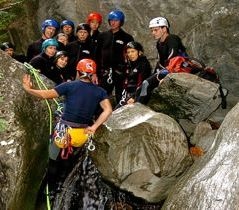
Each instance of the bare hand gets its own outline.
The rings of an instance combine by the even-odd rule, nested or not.
[[[90,126],[86,128],[85,131],[86,134],[90,134],[90,135],[95,133],[96,129],[94,126]]]
[[[130,98],[127,102],[127,104],[132,104],[136,101],[132,98]]]
[[[32,88],[32,84],[31,80],[30,75],[26,74],[23,76],[23,78],[22,82],[24,89],[31,89]]]

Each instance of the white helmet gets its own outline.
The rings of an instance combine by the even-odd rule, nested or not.
[[[153,18],[149,23],[149,28],[158,27],[167,26],[165,27],[169,28],[169,24],[166,18],[162,17],[155,17],[157,18]]]

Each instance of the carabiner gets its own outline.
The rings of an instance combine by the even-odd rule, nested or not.
[[[112,74],[112,68],[110,68],[109,71],[107,82],[108,84],[112,84],[113,83]]]
[[[93,139],[92,141],[93,135],[89,135],[89,138],[87,148],[89,151],[94,151],[96,147],[95,146],[93,143]]]

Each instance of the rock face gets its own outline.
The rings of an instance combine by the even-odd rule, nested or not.
[[[38,0],[38,9],[34,8],[31,0],[27,6],[31,9],[27,14],[21,26],[15,25],[16,29],[12,35],[17,38],[16,42],[24,46],[25,50],[27,49],[27,44],[40,37],[40,26],[42,21],[47,18],[53,17],[60,21],[67,18],[71,19],[77,24],[84,21],[89,12],[98,11],[102,13],[103,17],[103,24],[100,30],[106,30],[108,26],[107,21],[107,15],[113,8],[118,8],[124,11],[126,18],[123,28],[128,32],[134,36],[135,40],[140,41],[144,46],[146,55],[151,59],[153,65],[156,60],[155,42],[151,36],[148,27],[149,19],[159,16],[166,16],[171,24],[171,32],[179,35],[182,39],[190,55],[202,60],[207,64],[214,67],[220,76],[222,85],[230,91],[228,98],[228,105],[231,109],[236,103],[239,96],[238,90],[239,86],[238,79],[239,79],[238,68],[239,51],[238,50],[239,42],[238,38],[239,34],[238,30],[239,26],[238,20],[239,12],[239,4],[237,0],[226,1],[224,0],[208,0],[198,1],[194,0],[190,1],[180,0],[176,1],[170,0],[164,2],[156,0],[138,0],[124,1],[106,0],[98,1],[94,0],[90,1],[86,1],[80,0],[76,1],[70,0],[66,1],[60,0],[56,1],[54,0],[48,1]],[[19,36],[15,35],[19,32]]]
[[[217,84],[201,78],[195,75],[186,73],[180,73],[178,74],[169,74],[163,81],[158,88],[154,91],[155,93],[150,101],[149,106],[156,111],[161,112],[168,114],[176,119],[189,119],[193,123],[198,123],[206,119],[218,108],[221,103],[221,99],[219,89],[219,85]]]
[[[183,209],[187,210],[192,209],[198,210],[205,209],[231,210],[238,209],[239,203],[239,188],[238,169],[239,157],[238,153],[239,143],[239,104],[237,104],[229,113],[226,117],[217,133],[216,137],[214,140],[213,144],[207,154],[193,165],[176,185],[173,187],[171,192],[162,209],[164,210]]]
[[[0,123],[0,168],[1,170],[0,175],[0,209],[9,209],[13,210],[18,209],[34,209],[34,205],[40,184],[45,171],[47,156],[47,144],[49,137],[49,127],[48,112],[45,103],[28,96],[28,98],[22,87],[21,82],[25,67],[23,65],[7,56],[0,50],[0,73],[1,79],[0,88],[1,92],[0,103],[0,110],[1,114]]]
[[[177,177],[185,171],[192,162],[191,158],[189,154],[187,142],[185,134],[175,120],[166,115],[155,112],[140,104],[125,106],[115,111],[110,119],[106,122],[106,127],[101,134],[96,136],[96,150],[94,154],[96,164],[103,177],[122,189],[132,192],[136,196],[140,197],[150,202],[158,202],[165,199],[170,188],[175,182]]]

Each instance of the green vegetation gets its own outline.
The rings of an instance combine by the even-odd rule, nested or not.
[[[7,127],[7,122],[3,119],[0,118],[0,134],[1,132],[2,134],[3,130],[4,132]]]
[[[0,38],[0,42],[6,41],[9,40],[8,33],[8,28],[10,24],[16,20],[22,15],[24,11],[23,6],[22,6],[24,1],[14,0],[0,0]]]

